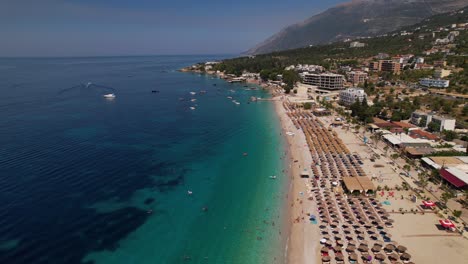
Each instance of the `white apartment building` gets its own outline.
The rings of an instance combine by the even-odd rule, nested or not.
[[[420,85],[427,87],[445,88],[449,87],[449,80],[438,79],[426,78],[422,78],[424,79],[420,79]]]
[[[426,127],[432,122],[437,123],[440,127],[440,132],[445,131],[443,130],[448,130],[452,131],[455,130],[456,120],[452,118],[447,118],[439,116],[429,113],[417,112],[413,112],[411,116],[411,118],[410,122],[415,125],[422,127]]]
[[[349,88],[340,92],[339,97],[340,104],[347,106],[351,105],[357,101],[362,102],[363,100],[367,100],[367,96],[363,89],[359,88]]]
[[[445,130],[453,131],[455,130],[456,120],[451,118],[446,118],[438,116],[433,116],[432,118],[432,122],[436,123],[440,126],[440,130],[441,132]]]

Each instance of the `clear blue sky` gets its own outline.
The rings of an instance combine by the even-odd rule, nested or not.
[[[299,22],[344,0],[297,0],[293,1],[265,0],[240,0],[234,1],[212,0],[6,0],[0,0],[0,56],[79,56],[112,55],[165,54],[228,54],[239,53],[248,49],[290,24]]]

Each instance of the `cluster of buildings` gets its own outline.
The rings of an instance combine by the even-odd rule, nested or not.
[[[439,128],[439,132],[441,132],[445,130],[449,131],[453,131],[455,130],[456,120],[452,118],[448,118],[439,116],[431,113],[425,113],[417,111],[412,113],[410,121],[413,124],[420,127],[427,128],[430,123],[432,122],[436,123]]]
[[[297,72],[322,72],[324,71],[324,67],[319,65],[297,64],[299,65],[292,65],[285,68],[285,70],[293,70]]]

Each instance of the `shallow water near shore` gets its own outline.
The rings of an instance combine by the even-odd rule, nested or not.
[[[267,91],[246,89],[243,85],[229,84],[212,76],[177,72],[178,68],[200,61],[213,60],[217,57],[175,56],[127,57],[44,59],[0,59],[0,111],[0,200],[3,205],[0,210],[0,263],[282,263],[283,243],[281,212],[286,190],[283,159],[284,143],[280,135],[280,127],[271,102],[248,103],[250,96],[269,97]],[[101,95],[115,92],[116,99],[106,100]],[[235,105],[228,95],[242,104]],[[278,179],[269,179],[274,174]]]

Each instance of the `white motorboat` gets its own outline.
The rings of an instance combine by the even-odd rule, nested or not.
[[[275,175],[271,176],[268,177],[271,179],[276,179],[278,177]]]
[[[109,94],[107,94],[103,95],[103,97],[108,99],[112,99],[116,97],[115,94],[111,93]]]
[[[237,105],[240,105],[240,102],[238,102],[235,100],[231,101]]]
[[[195,110],[197,108],[193,107],[190,107],[191,110]]]
[[[191,95],[196,95],[196,92],[190,92]]]

